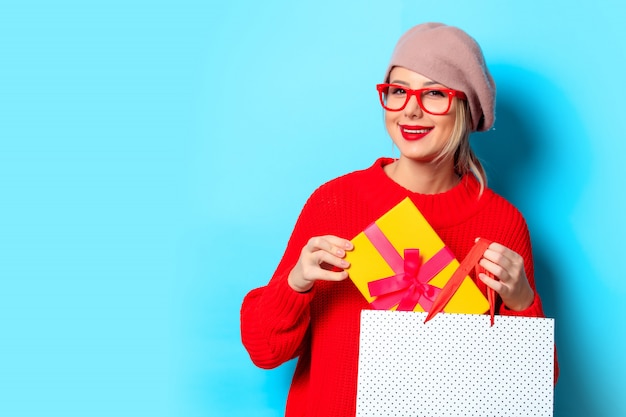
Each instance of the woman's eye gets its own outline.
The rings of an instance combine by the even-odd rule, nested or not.
[[[390,87],[389,90],[389,94],[392,95],[402,95],[406,94],[406,91],[404,89],[397,87]]]
[[[425,92],[425,95],[432,98],[441,98],[446,97],[446,95],[443,91],[439,90],[429,90]]]

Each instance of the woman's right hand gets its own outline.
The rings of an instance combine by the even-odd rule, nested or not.
[[[315,281],[319,280],[334,281],[340,281],[348,278],[348,272],[344,270],[349,267],[349,263],[344,259],[346,252],[353,249],[353,244],[348,240],[331,235],[312,237],[303,248],[296,264],[288,276],[288,282],[292,289],[298,292],[305,292],[311,289]],[[331,270],[336,267],[340,270]]]

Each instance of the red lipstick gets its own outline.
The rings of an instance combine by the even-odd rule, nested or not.
[[[425,136],[432,131],[433,127],[422,126],[414,125],[415,126],[407,125],[399,125],[400,131],[404,139],[408,141],[415,141],[421,139]]]

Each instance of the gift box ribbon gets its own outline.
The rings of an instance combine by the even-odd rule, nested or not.
[[[439,250],[436,254],[423,264],[420,255],[419,249],[405,249],[403,259],[375,222],[365,229],[364,233],[396,275],[369,282],[368,287],[371,296],[377,297],[370,303],[374,309],[386,310],[396,305],[398,311],[412,311],[418,304],[426,311],[430,310],[434,301],[442,290],[427,283],[446,267],[454,258],[453,254],[446,246]]]

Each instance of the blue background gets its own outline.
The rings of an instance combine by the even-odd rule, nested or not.
[[[294,362],[269,372],[253,367],[239,340],[239,308],[246,291],[266,283],[279,260],[302,204],[318,185],[340,174],[369,166],[377,156],[393,154],[373,85],[381,80],[396,39],[408,28],[423,21],[441,21],[462,27],[479,41],[498,85],[496,128],[471,139],[488,169],[491,186],[518,206],[526,216],[533,237],[538,283],[547,315],[556,317],[561,377],[556,392],[556,416],[624,416],[626,281],[623,274],[625,113],[626,81],[626,13],[620,1],[496,1],[322,0],[288,1],[113,0],[73,1],[1,0],[0,7],[0,416],[151,416],[281,416]]]

